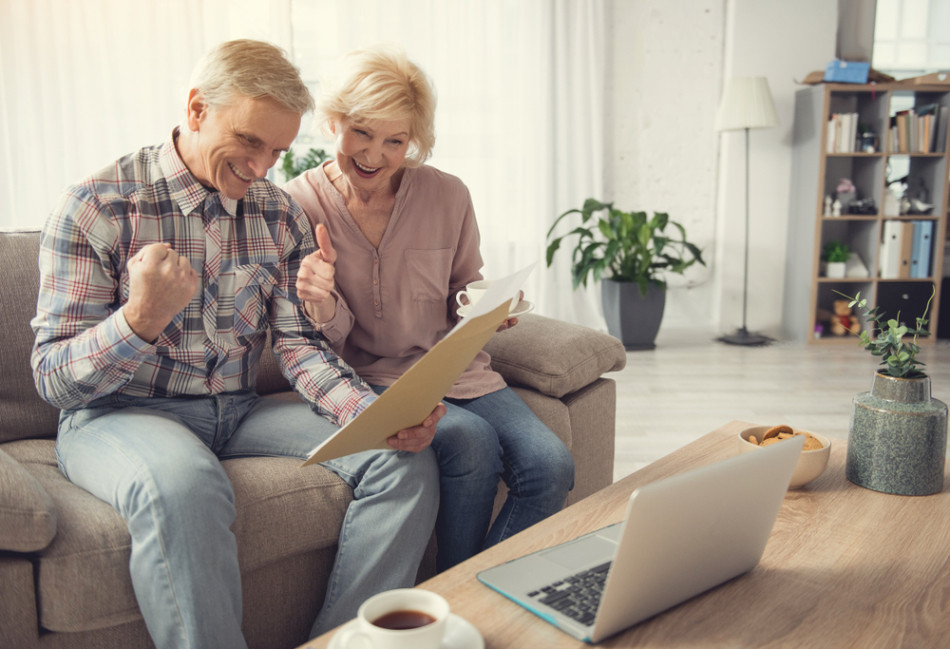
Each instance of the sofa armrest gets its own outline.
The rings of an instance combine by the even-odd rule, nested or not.
[[[49,545],[56,533],[57,526],[55,506],[50,495],[23,465],[0,449],[0,550],[23,552],[34,552],[42,550]]]
[[[626,352],[621,342],[610,335],[585,327],[533,314],[519,316],[519,324],[512,328],[494,334],[484,348],[492,357],[491,366],[502,375],[509,384],[531,388],[557,399],[576,391],[593,382],[605,373],[622,369],[626,362]]]

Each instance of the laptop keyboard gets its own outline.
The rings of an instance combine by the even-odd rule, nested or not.
[[[611,563],[611,561],[576,574],[529,593],[528,596],[552,608],[584,625],[589,626],[593,624]]]

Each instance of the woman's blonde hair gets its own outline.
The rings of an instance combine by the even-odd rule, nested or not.
[[[216,107],[228,106],[237,96],[256,98],[269,97],[287,108],[302,115],[316,106],[314,100],[301,78],[299,69],[292,64],[283,50],[269,43],[246,39],[240,39],[222,43],[208,51],[195,67],[190,82],[190,88],[199,90],[209,106]]]
[[[397,47],[377,46],[372,48],[354,51],[346,56],[336,81],[330,83],[317,106],[317,113],[325,119],[325,127],[330,128],[332,124],[346,119],[354,122],[410,120],[409,149],[406,156],[408,166],[420,166],[430,156],[435,143],[434,118],[436,99],[434,90],[426,74]]]

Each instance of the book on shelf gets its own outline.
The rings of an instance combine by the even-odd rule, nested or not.
[[[935,142],[934,152],[945,153],[947,143],[948,117],[950,117],[950,107],[943,105],[939,107],[939,113],[936,117]]]
[[[906,279],[911,277],[911,262],[913,246],[913,222],[899,222],[901,234],[900,237],[899,262],[899,267],[898,278]]]
[[[948,107],[935,103],[918,105],[914,108],[898,111],[891,119],[891,151],[898,153],[943,153],[946,145]]]
[[[881,279],[898,279],[911,277],[911,260],[913,249],[913,225],[911,221],[885,220],[883,224],[883,228],[879,259],[879,275]]]
[[[858,125],[858,113],[833,113],[827,122],[826,143],[826,153],[855,153]]]
[[[927,153],[936,151],[936,130],[934,122],[938,114],[939,109],[939,105],[935,103],[921,104],[915,108],[917,131],[917,138],[916,143],[918,152]]]
[[[896,151],[900,153],[906,153],[910,152],[910,143],[912,142],[910,129],[911,121],[910,117],[912,112],[910,109],[897,112],[894,117],[894,123],[896,131],[896,141],[897,147]]]
[[[913,238],[911,258],[911,268],[910,277],[921,279],[926,278],[930,276],[930,269],[932,249],[932,242],[934,221],[913,221]]]

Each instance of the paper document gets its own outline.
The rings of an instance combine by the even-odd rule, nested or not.
[[[400,430],[419,425],[432,411],[500,325],[507,319],[512,300],[516,300],[520,289],[534,265],[533,264],[509,276],[494,281],[472,309],[471,314],[459,323],[358,416],[313,450],[303,466],[371,449],[393,450],[385,441]]]

